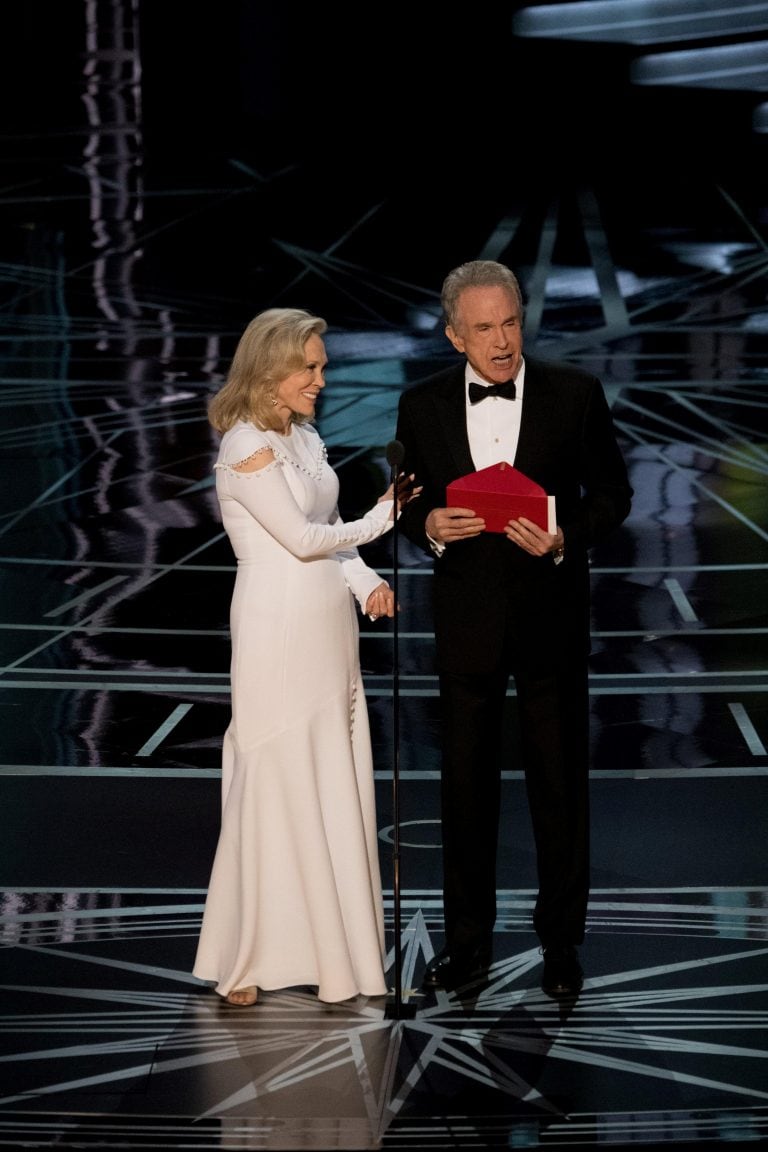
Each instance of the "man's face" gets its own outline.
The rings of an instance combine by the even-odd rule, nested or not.
[[[520,367],[522,355],[522,319],[516,297],[506,289],[495,286],[466,288],[460,295],[456,329],[448,325],[445,330],[448,339],[459,352],[465,355],[475,372],[488,383],[500,383],[515,378]]]

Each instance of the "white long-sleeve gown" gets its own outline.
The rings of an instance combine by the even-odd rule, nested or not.
[[[384,501],[359,520],[344,524],[337,514],[338,478],[327,462],[324,444],[311,425],[294,425],[288,437],[241,422],[223,436],[216,466],[216,486],[224,525],[238,561],[231,607],[231,721],[223,740],[221,825],[193,972],[223,995],[251,984],[266,990],[301,985],[317,986],[319,999],[333,1003],[359,994],[381,995],[387,992],[383,969],[384,933],[369,722],[359,660],[359,631],[354,596],[362,607],[381,578],[361,560],[355,548],[387,532],[392,504]],[[267,446],[275,453],[275,461],[252,473],[235,472],[232,467]]]

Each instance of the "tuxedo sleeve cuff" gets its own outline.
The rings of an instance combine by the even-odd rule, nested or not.
[[[442,556],[445,549],[445,545],[437,542],[427,533],[427,538],[431,551],[438,557]]]

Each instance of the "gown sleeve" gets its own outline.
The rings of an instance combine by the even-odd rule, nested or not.
[[[337,552],[346,584],[358,602],[361,612],[365,614],[366,605],[371,592],[385,581],[375,570],[368,566],[354,548]]]
[[[233,465],[270,446],[253,439],[248,451],[243,452],[242,443],[238,445],[233,459],[220,459],[216,466],[220,498],[235,500],[280,544],[298,558],[305,559],[359,546],[382,536],[393,526],[390,517],[393,504],[391,500],[378,503],[362,518],[347,523],[339,519],[332,523],[310,521],[296,502],[284,475],[282,461],[275,459],[263,468],[248,472],[236,472]]]

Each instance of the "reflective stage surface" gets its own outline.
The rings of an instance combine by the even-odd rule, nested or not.
[[[0,1145],[46,1148],[359,1149],[754,1146],[768,1138],[768,676],[767,669],[768,469],[768,137],[753,129],[754,93],[631,86],[627,45],[529,39],[496,9],[444,50],[426,18],[379,28],[375,48],[341,49],[341,17],[309,15],[303,28],[255,3],[30,2],[4,15],[4,146],[0,160],[0,476],[1,810]],[[449,358],[439,319],[438,287],[450,266],[475,257],[501,258],[519,272],[527,296],[526,349],[586,366],[604,380],[637,495],[628,521],[593,557],[592,743],[593,879],[581,995],[561,1004],[540,992],[541,957],[529,923],[536,881],[510,688],[498,918],[490,983],[462,994],[420,992],[424,964],[442,944],[437,716],[428,558],[398,541],[399,624],[362,622],[361,648],[373,735],[392,996],[322,1006],[308,987],[264,994],[256,1009],[229,1008],[190,974],[218,825],[220,745],[230,706],[228,613],[234,570],[211,483],[216,441],[204,415],[246,321],[268,305],[305,306],[328,317],[330,368],[317,423],[341,477],[343,513],[359,514],[383,489],[399,391]],[[393,769],[399,766],[401,990],[394,994]],[[451,90],[464,50],[476,61],[504,52],[470,95]],[[365,549],[366,559],[393,578],[392,540]],[[738,46],[725,12],[725,45]]]

